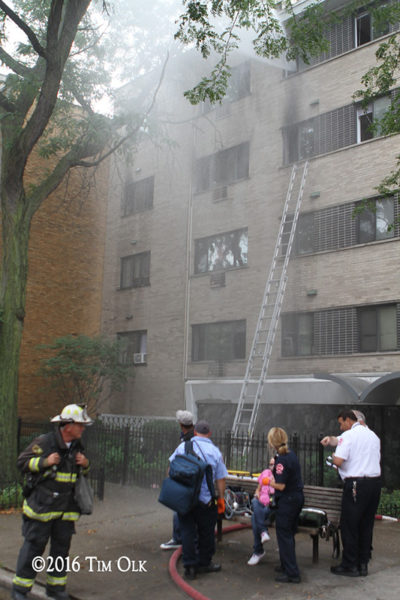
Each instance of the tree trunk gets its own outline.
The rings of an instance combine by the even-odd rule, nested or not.
[[[18,393],[18,367],[24,320],[28,263],[28,246],[31,217],[26,214],[25,209],[26,204],[23,191],[14,189],[11,195],[2,189],[2,204],[1,208],[2,222],[2,256],[0,290],[0,444],[0,455],[2,459],[1,478],[5,482],[15,477],[16,471],[17,439],[17,423],[18,413],[17,409]]]

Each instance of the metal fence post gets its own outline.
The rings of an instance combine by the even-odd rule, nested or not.
[[[129,439],[130,431],[129,427],[124,427],[123,450],[123,454],[122,477],[122,484],[125,484],[128,478],[129,460]]]

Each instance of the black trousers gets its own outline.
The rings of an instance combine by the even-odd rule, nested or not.
[[[341,533],[343,548],[343,552],[342,565],[348,568],[357,568],[361,563],[367,564],[370,558],[371,552],[373,534],[374,520],[380,497],[381,489],[381,482],[380,478],[358,478],[354,479],[345,479],[342,499],[341,528]],[[355,497],[353,494],[353,482],[356,485],[355,490]]]
[[[74,522],[60,519],[56,519],[45,522],[37,521],[23,516],[22,533],[25,539],[18,556],[16,572],[13,582],[13,587],[22,593],[27,593],[33,585],[36,573],[32,565],[33,559],[43,554],[48,541],[50,539],[49,557],[46,561],[47,571],[47,588],[53,590],[64,590],[66,583],[66,559],[68,555],[72,536],[75,531]]]
[[[215,528],[217,520],[217,508],[214,502],[211,506],[199,505],[185,515],[178,514],[182,541],[182,554],[183,564],[185,567],[198,565],[203,566],[209,565],[215,552]]]
[[[278,543],[281,565],[288,576],[295,577],[299,576],[299,570],[297,564],[295,552],[295,535],[298,524],[298,518],[302,507],[304,503],[304,497],[302,492],[297,492],[290,494],[282,494],[279,498],[278,503],[278,507],[276,511],[276,534]]]

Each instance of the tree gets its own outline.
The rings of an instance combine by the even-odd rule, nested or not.
[[[390,36],[385,42],[382,42],[376,52],[376,56],[377,64],[369,69],[362,79],[363,88],[359,90],[354,94],[354,99],[362,99],[362,104],[365,108],[375,99],[381,96],[385,96],[393,90],[392,102],[388,110],[380,120],[373,123],[373,128],[379,129],[381,135],[388,135],[400,133],[400,91],[396,87],[399,77],[400,55],[400,36],[398,33]],[[377,189],[380,194],[391,195],[400,189],[400,154],[396,156],[396,168],[382,180]],[[399,22],[400,20],[400,9],[399,11]]]
[[[110,340],[101,336],[92,338],[84,335],[73,336],[69,335],[57,339],[51,344],[41,346],[40,348],[50,352],[51,356],[42,360],[42,366],[38,374],[49,380],[50,386],[56,393],[60,400],[60,406],[75,403],[87,405],[90,415],[97,414],[101,402],[105,401],[109,395],[116,391],[121,391],[129,378],[133,376],[133,367],[131,363],[121,360],[124,353],[124,345],[122,340]]]
[[[267,58],[277,58],[284,54],[288,61],[301,57],[306,63],[313,56],[327,50],[329,44],[324,34],[329,19],[334,20],[333,16],[327,16],[324,4],[316,3],[309,6],[299,15],[295,15],[294,9],[295,1],[283,0],[282,7],[289,18],[286,25],[282,22],[276,9],[276,0],[182,0],[186,10],[180,17],[179,28],[175,37],[186,45],[194,45],[205,59],[211,56],[217,56],[217,61],[210,73],[191,89],[184,94],[192,104],[196,104],[208,98],[212,103],[222,100],[226,93],[230,77],[229,56],[231,52],[238,48],[240,40],[240,30],[249,30],[253,38],[253,46],[257,55]]]
[[[13,4],[0,0],[0,61],[8,70],[0,91],[0,123],[2,142],[2,159],[0,184],[2,239],[2,251],[0,273],[0,450],[5,478],[13,472],[16,452],[18,370],[20,349],[25,313],[29,234],[33,217],[43,202],[60,184],[72,169],[85,170],[91,176],[98,165],[112,153],[118,151],[139,132],[143,131],[142,124],[148,118],[155,100],[156,91],[151,96],[141,114],[106,116],[95,111],[92,105],[110,89],[111,76],[105,67],[111,59],[106,53],[112,46],[110,39],[105,36],[102,20],[111,3],[86,0],[15,0]],[[33,153],[38,153],[46,159],[46,169],[27,182],[25,174]],[[8,27],[11,22],[27,40],[15,45],[9,37]]]

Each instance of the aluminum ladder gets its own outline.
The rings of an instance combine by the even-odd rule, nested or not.
[[[252,437],[253,435],[274,340],[278,324],[287,281],[287,270],[291,252],[308,170],[308,160],[304,164],[299,185],[301,166],[295,164],[292,169],[281,221],[269,274],[266,285],[242,387],[232,428],[233,437],[243,436]]]

